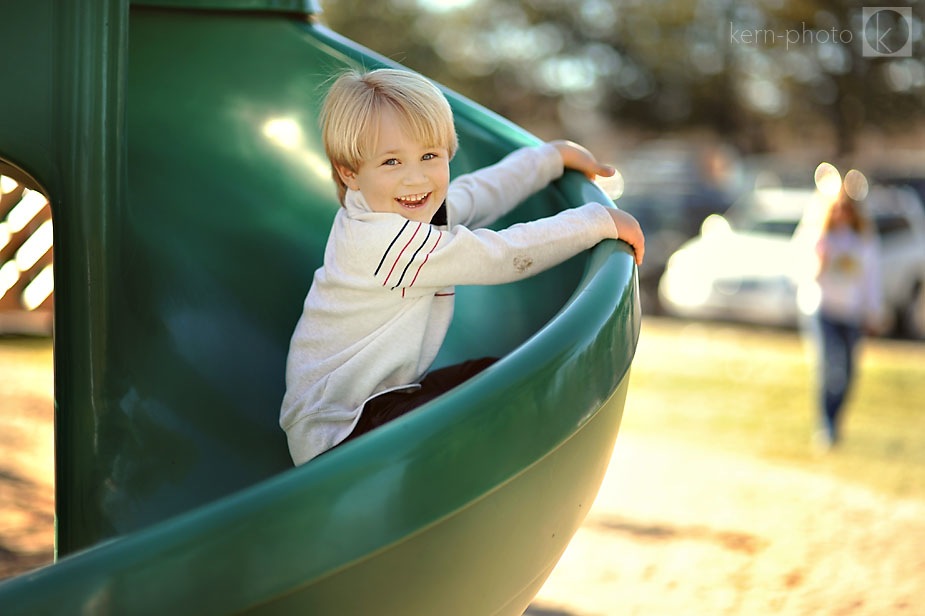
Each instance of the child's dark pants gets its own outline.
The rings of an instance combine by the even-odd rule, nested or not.
[[[430,401],[476,375],[495,362],[497,358],[487,357],[449,366],[428,373],[421,381],[421,388],[413,391],[399,391],[382,394],[371,399],[364,406],[359,421],[352,432],[342,443],[347,442],[388,422]]]

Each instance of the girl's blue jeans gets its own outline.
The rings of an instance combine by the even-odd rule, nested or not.
[[[819,312],[816,317],[816,334],[818,338],[819,360],[819,385],[820,423],[830,443],[837,443],[842,411],[855,374],[855,350],[861,335],[861,329],[859,325],[845,322],[828,317]]]

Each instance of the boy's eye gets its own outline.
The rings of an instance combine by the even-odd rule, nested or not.
[[[399,160],[395,158],[391,158],[386,160],[382,163],[385,166],[394,166],[398,164],[399,164]]]
[[[426,161],[434,159],[438,157],[439,156],[435,153],[428,153],[423,155],[422,160]]]

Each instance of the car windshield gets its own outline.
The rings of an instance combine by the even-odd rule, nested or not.
[[[726,213],[726,217],[732,227],[738,231],[743,232],[766,234],[788,237],[792,236],[800,221],[803,212],[813,201],[813,191],[797,190],[775,189],[773,190],[757,190],[750,193],[735,203]]]
[[[786,219],[754,219],[746,223],[746,226],[742,230],[758,233],[784,236],[788,237],[792,236],[795,231],[799,221]]]
[[[794,234],[807,208],[820,207],[817,196],[812,191],[798,190],[757,190],[738,201],[724,214],[732,228],[740,232],[790,237]],[[879,189],[872,193],[866,206],[873,212],[873,220],[878,233],[882,238],[909,231],[910,225],[908,216],[904,211],[901,191]]]

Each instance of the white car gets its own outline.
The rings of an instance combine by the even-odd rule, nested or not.
[[[736,204],[723,216],[713,216],[704,222],[700,236],[689,241],[671,256],[659,284],[659,298],[668,313],[683,317],[727,319],[776,326],[793,326],[798,323],[797,286],[806,266],[794,235],[808,208],[821,208],[819,192],[803,189],[758,189]],[[877,226],[880,238],[885,330],[925,339],[925,206],[910,189],[874,186],[866,200]]]

